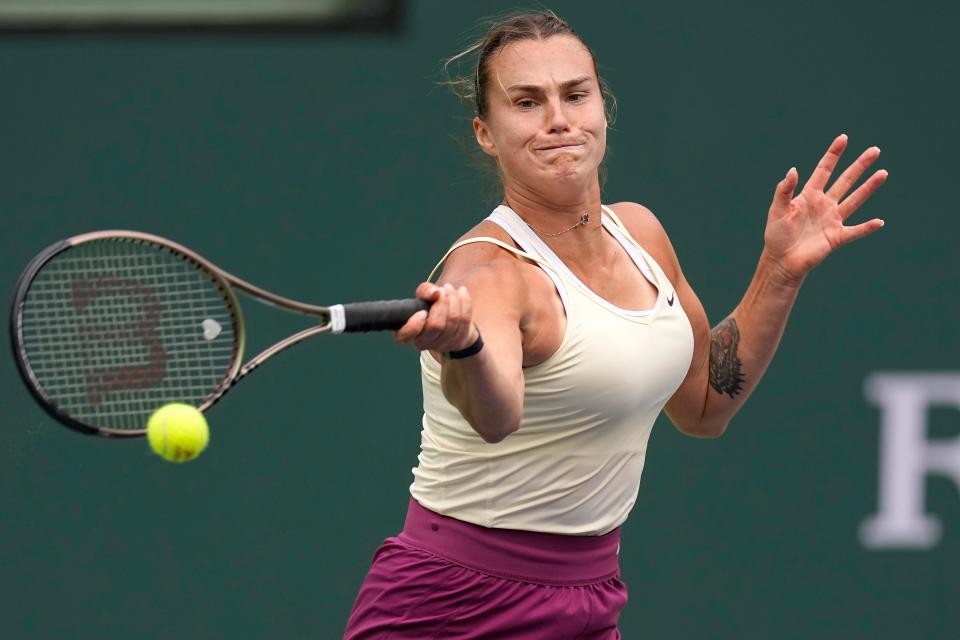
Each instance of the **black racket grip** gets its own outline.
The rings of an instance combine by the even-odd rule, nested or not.
[[[420,311],[430,309],[431,303],[418,299],[403,299],[343,304],[344,324],[343,332],[362,332],[388,330],[395,331],[405,324],[411,316]]]

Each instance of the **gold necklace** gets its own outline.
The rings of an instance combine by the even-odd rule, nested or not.
[[[582,214],[580,220],[573,225],[565,229],[555,233],[544,233],[525,220],[524,221],[527,225],[539,235],[545,237],[555,237],[561,235],[581,226],[588,226],[590,213],[588,212]]]

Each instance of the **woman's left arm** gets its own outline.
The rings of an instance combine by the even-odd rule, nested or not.
[[[665,407],[673,423],[686,434],[707,437],[718,437],[755,388],[775,353],[800,287],[807,274],[837,248],[873,233],[883,226],[883,219],[874,219],[851,227],[843,224],[885,181],[888,172],[878,170],[850,194],[851,189],[878,157],[881,151],[874,146],[863,152],[828,189],[827,184],[847,144],[847,137],[843,134],[834,140],[799,194],[795,195],[799,173],[792,167],[778,185],[770,208],[764,237],[765,245],[753,278],[743,298],[731,314],[709,331],[703,307],[677,267],[677,295],[690,317],[695,336],[694,360],[684,382]]]

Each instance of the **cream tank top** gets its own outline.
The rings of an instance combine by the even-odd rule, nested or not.
[[[650,432],[659,413],[684,379],[692,360],[693,332],[671,284],[658,264],[630,235],[611,209],[603,207],[602,226],[616,239],[659,293],[654,307],[643,311],[628,311],[612,305],[585,286],[511,208],[501,205],[487,218],[508,232],[522,252],[493,238],[473,238],[453,246],[450,251],[470,242],[491,242],[538,263],[552,279],[563,302],[567,318],[565,334],[557,351],[541,364],[523,369],[525,395],[522,421],[518,430],[497,444],[486,443],[441,392],[440,366],[427,351],[420,357],[424,405],[419,463],[414,472],[411,494],[424,508],[480,526],[571,535],[603,535],[624,523],[637,498]]]

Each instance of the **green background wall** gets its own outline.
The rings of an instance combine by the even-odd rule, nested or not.
[[[632,594],[621,625],[625,638],[956,638],[960,633],[956,568],[960,565],[960,501],[955,483],[933,476],[927,483],[927,508],[943,520],[944,537],[929,551],[870,551],[861,546],[857,528],[876,510],[880,412],[863,396],[863,380],[875,370],[948,371],[958,368],[957,196],[958,10],[952,3],[624,3],[558,1],[552,4],[592,44],[621,107],[611,133],[606,201],[639,200],[659,214],[714,324],[734,307],[753,273],[773,186],[792,164],[805,176],[834,135],[846,131],[856,152],[877,143],[891,179],[865,210],[888,221],[885,230],[834,255],[807,279],[783,343],[759,390],[720,440],[686,439],[663,418],[655,429],[639,500],[624,533],[623,570]],[[451,3],[412,1],[398,34],[171,34],[5,35],[0,38],[0,282],[10,292],[22,266],[43,246],[77,231],[112,227],[140,229],[175,238],[243,277],[288,296],[321,302],[409,295],[450,242],[489,211],[489,190],[452,138],[469,134],[467,113],[435,82],[439,59],[456,51],[477,18],[514,6],[512,2]],[[317,340],[299,347],[254,376],[210,414],[213,443],[200,461],[171,466],[147,453],[145,441],[109,442],[62,430],[33,404],[16,373],[6,342],[0,360],[0,618],[8,638],[337,638],[377,543],[400,529],[417,454],[421,405],[416,355],[378,335]],[[286,334],[298,322],[250,308],[254,347]],[[960,432],[957,411],[947,408],[931,412],[932,435],[950,439]]]

